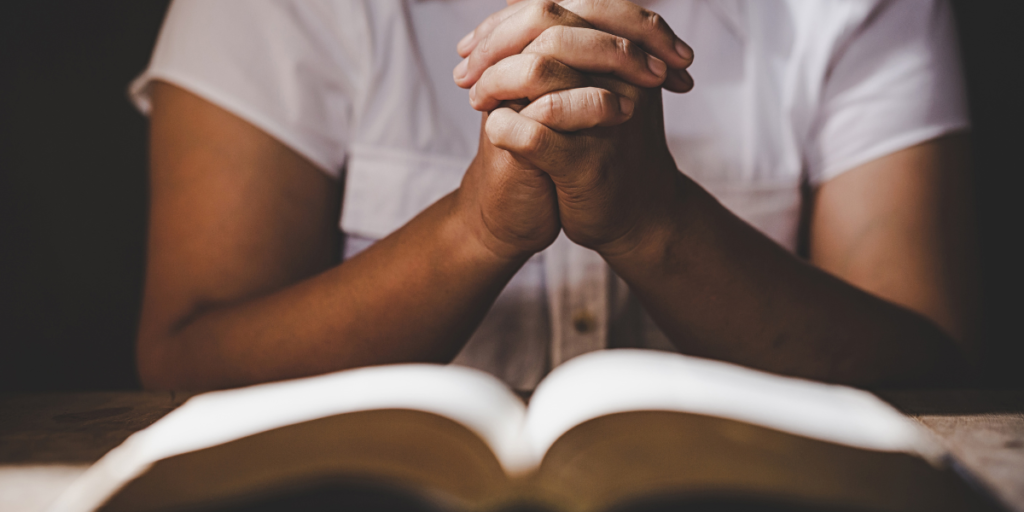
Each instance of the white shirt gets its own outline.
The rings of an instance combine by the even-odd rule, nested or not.
[[[668,0],[643,3],[661,15],[695,51],[695,89],[686,95],[664,94],[667,141],[680,170],[705,187],[732,211],[786,248],[795,251],[804,187],[816,185],[858,165],[969,125],[950,5],[942,0]],[[141,111],[149,112],[148,83],[157,79],[180,86],[252,123],[309,159],[326,173],[346,181],[340,225],[347,238],[346,258],[395,230],[438,199],[455,189],[477,148],[480,114],[469,107],[467,93],[453,84],[452,69],[459,62],[455,43],[488,15],[506,5],[499,0],[176,0],[170,9],[148,69],[131,85],[131,96]],[[531,390],[549,369],[576,355],[614,345],[673,349],[598,255],[560,236],[553,246],[531,259],[512,280],[455,362],[488,370],[517,389]]]

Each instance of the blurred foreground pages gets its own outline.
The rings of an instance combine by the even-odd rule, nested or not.
[[[987,510],[986,500],[944,465],[944,453],[921,428],[870,393],[846,387],[779,376],[725,363],[658,351],[622,349],[588,353],[557,367],[540,384],[527,407],[504,383],[484,372],[457,366],[410,364],[361,368],[326,375],[198,395],[145,430],[136,433],[90,468],[52,507],[53,512],[117,511],[242,510],[247,506],[336,486],[383,488],[414,497],[441,509],[489,511],[524,504],[565,511],[601,511],[654,500],[702,503],[735,500],[797,510],[926,511]]]

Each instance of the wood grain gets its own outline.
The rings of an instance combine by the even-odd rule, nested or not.
[[[965,468],[996,495],[1007,507],[1018,512],[1024,512],[1024,390],[929,390],[921,391],[879,392],[880,396],[928,428]]]
[[[131,434],[148,426],[180,405],[191,395],[178,393],[115,392],[75,393],[0,394],[0,510],[7,512],[35,512],[45,510],[69,484],[105,453],[122,442]]]
[[[0,464],[89,464],[97,460],[105,453],[122,442],[131,434],[148,426],[181,404],[191,395],[179,393],[117,392],[83,393],[0,394]]]
[[[184,402],[191,394],[134,392],[95,392],[86,393],[0,394],[0,511],[34,512],[42,510],[86,467],[135,432],[148,426]],[[878,395],[929,429],[975,477],[1012,510],[1024,512],[1024,390],[906,390],[902,391],[877,391]]]

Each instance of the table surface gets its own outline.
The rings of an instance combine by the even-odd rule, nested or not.
[[[51,501],[92,463],[133,433],[151,424],[187,400],[191,394],[144,392],[69,393],[0,394],[0,512],[43,511]],[[881,397],[929,429],[966,468],[1013,511],[1024,512],[1024,390],[928,390],[878,392]]]

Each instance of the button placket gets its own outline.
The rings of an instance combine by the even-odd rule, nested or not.
[[[545,267],[552,327],[551,366],[555,367],[575,356],[605,348],[607,344],[608,326],[608,269],[603,259],[595,252],[572,243],[563,232],[545,254]]]

